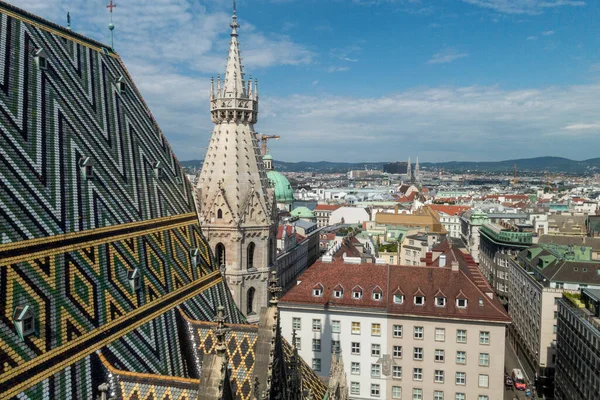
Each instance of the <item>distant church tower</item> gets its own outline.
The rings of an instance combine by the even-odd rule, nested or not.
[[[420,182],[420,170],[418,157],[417,156],[414,171],[414,178],[416,182]]]
[[[410,157],[408,158],[407,167],[407,178],[409,182],[412,180],[412,176],[411,163]]]
[[[196,197],[200,223],[220,266],[225,268],[225,275],[229,288],[238,307],[247,317],[249,322],[257,322],[261,307],[267,306],[269,269],[273,267],[276,254],[277,214],[273,192],[266,174],[254,126],[257,120],[258,106],[258,82],[244,79],[237,31],[239,27],[234,2],[230,48],[224,80],[217,78],[216,88],[211,78],[210,99],[212,121],[215,125],[206,154],[202,170],[196,184]]]

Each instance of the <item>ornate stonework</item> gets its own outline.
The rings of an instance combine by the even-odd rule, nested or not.
[[[196,199],[200,223],[219,264],[224,264],[228,284],[237,305],[250,322],[257,322],[260,308],[267,305],[267,287],[268,273],[275,260],[277,223],[273,192],[266,174],[254,126],[257,120],[258,106],[258,81],[244,79],[238,40],[238,28],[237,17],[234,9],[231,25],[232,33],[226,70],[223,82],[219,76],[216,83],[212,80],[210,94],[212,120],[215,125],[196,187]]]

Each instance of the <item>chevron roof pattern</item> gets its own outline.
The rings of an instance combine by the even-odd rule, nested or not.
[[[223,305],[231,323],[244,323],[218,271],[213,268],[213,257],[199,228],[190,184],[118,54],[105,46],[0,1],[0,397],[27,399],[58,398],[95,398],[100,384],[108,383],[111,389],[148,398],[192,398],[195,392],[189,383],[199,378],[194,360],[189,359],[190,338],[174,306],[198,321],[211,321],[218,305]],[[109,372],[108,364],[125,373],[165,377],[154,386],[132,378],[126,385]],[[13,319],[14,310],[28,305],[34,315],[27,331]]]

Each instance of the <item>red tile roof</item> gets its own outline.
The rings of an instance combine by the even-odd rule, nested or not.
[[[314,210],[317,211],[332,211],[336,210],[341,207],[343,206],[341,205],[337,205],[321,204],[317,204]]]
[[[292,235],[293,230],[293,226],[289,225],[280,225],[281,226],[278,226],[277,240],[282,239],[284,228],[286,231],[286,236],[289,237]]]
[[[511,320],[497,298],[490,299],[473,280],[473,275],[466,264],[457,271],[452,271],[449,259],[447,268],[370,264],[347,264],[335,260],[330,263],[318,261],[306,270],[298,279],[301,283],[291,289],[281,299],[282,304],[288,303],[335,306],[358,308],[377,308],[390,314],[403,315],[414,315],[483,320],[507,323]],[[434,297],[440,291],[447,295],[446,307],[435,307]],[[423,293],[426,303],[422,306],[415,305],[412,297],[416,293]],[[357,284],[363,289],[362,299],[353,299],[351,291]],[[465,309],[457,308],[455,299],[463,296],[469,301]],[[314,297],[311,289],[317,284],[321,284],[324,288],[322,296]],[[382,301],[374,300],[372,294],[375,287],[380,287],[383,291]],[[333,289],[340,284],[345,290],[342,298],[334,298]],[[405,293],[405,298],[402,304],[393,303],[393,293]],[[479,305],[480,298],[483,305]]]
[[[448,215],[459,215],[463,212],[468,210],[471,209],[471,206],[461,205],[446,205],[434,204],[430,204],[429,207],[437,212],[442,212]]]

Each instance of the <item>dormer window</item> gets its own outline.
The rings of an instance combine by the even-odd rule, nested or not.
[[[425,302],[425,296],[417,295],[415,296],[414,297],[414,304],[419,306],[423,306]]]
[[[341,285],[337,285],[334,289],[333,294],[335,298],[342,298],[343,296],[344,291],[342,286]]]
[[[459,308],[466,308],[467,306],[467,299],[463,298],[457,298],[456,301],[456,306]]]
[[[200,254],[199,249],[197,248],[192,248],[194,249],[190,249],[190,256],[193,267],[195,267],[197,266]]]
[[[23,340],[28,336],[36,334],[35,314],[33,309],[27,305],[25,306],[18,306],[14,308],[13,315],[13,322],[16,329],[19,335]]]
[[[480,307],[483,307],[484,305],[484,303],[483,298],[479,298],[478,302]]]
[[[314,297],[322,297],[323,293],[323,286],[320,284],[319,284],[315,286],[314,285],[312,293]]]
[[[155,161],[152,165],[153,171],[156,178],[158,179],[162,178],[162,166],[160,161]]]
[[[379,301],[382,299],[383,293],[381,289],[382,288],[376,287],[373,291],[372,296],[373,300]]]
[[[393,297],[393,302],[396,304],[402,304],[404,300],[404,296],[399,294],[394,294]]]
[[[121,75],[120,77],[115,80],[115,88],[116,88],[118,93],[124,93],[126,87],[124,79],[125,78]]]
[[[33,57],[37,67],[41,70],[46,70],[48,67],[47,55],[44,49],[38,48],[33,51]]]
[[[93,179],[94,175],[93,166],[93,160],[89,157],[81,157],[78,163],[83,177],[85,180],[89,180]]]
[[[357,286],[357,287],[354,288],[352,292],[352,298],[355,299],[361,299],[362,297],[362,292],[363,294],[362,288],[361,288]]]
[[[439,296],[435,298],[435,303],[436,307],[445,307],[446,303],[446,298],[441,296]]]
[[[140,272],[138,268],[134,268],[133,270],[129,270],[128,273],[128,280],[131,288],[133,292],[136,292],[140,290],[141,286],[141,279]]]

